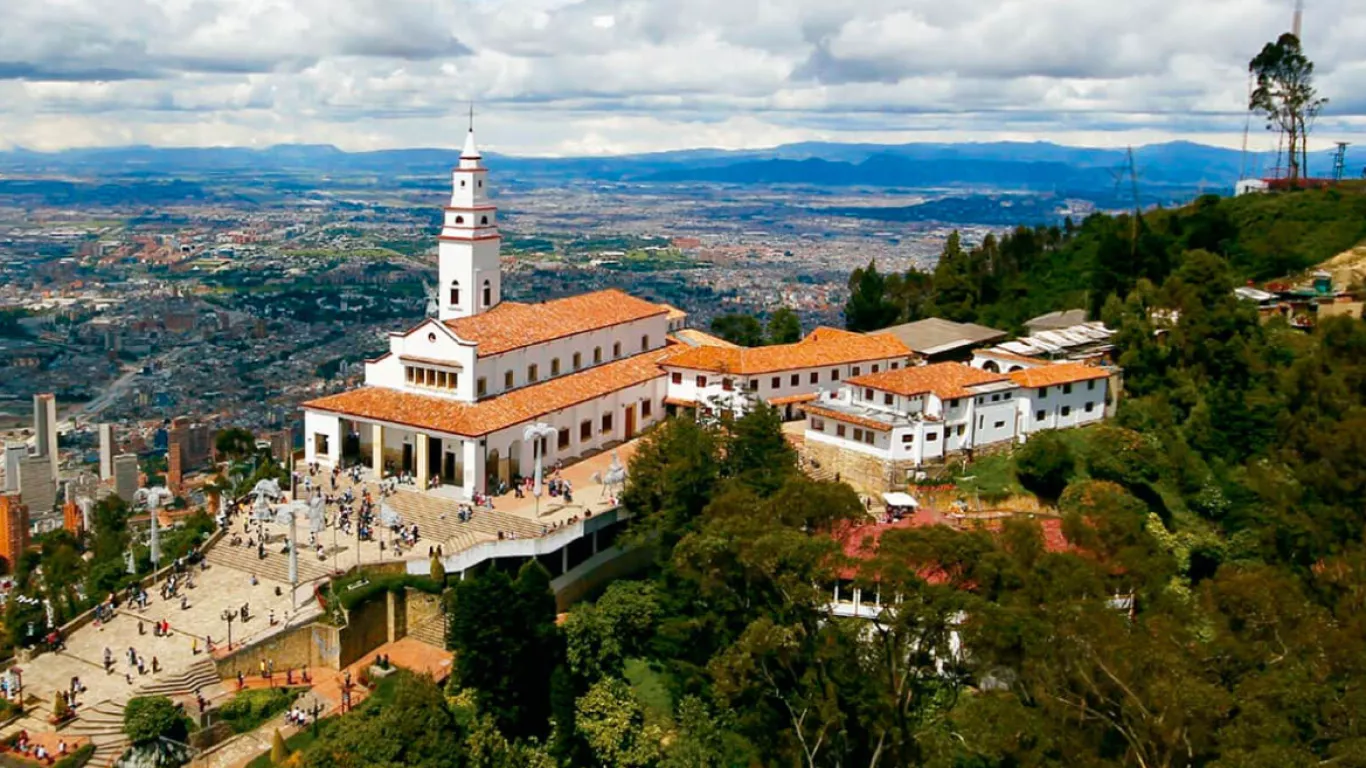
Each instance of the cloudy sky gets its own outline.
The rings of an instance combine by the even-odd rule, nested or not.
[[[506,153],[552,155],[600,154],[691,147],[760,147],[801,140],[896,142],[1017,139],[1110,146],[1181,138],[1237,146],[1242,141],[1248,58],[1290,24],[1293,0],[7,0],[0,4],[0,146],[40,149],[121,144],[262,146],[288,142],[329,143],[352,149],[460,145],[468,101],[474,99],[482,145]],[[1314,144],[1366,139],[1366,8],[1364,0],[1307,0],[1304,41],[1330,106],[1317,124]],[[1269,149],[1272,141],[1254,120],[1252,146]]]

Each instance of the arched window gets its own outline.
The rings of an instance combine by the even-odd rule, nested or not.
[[[481,222],[480,220],[481,225],[486,226],[488,225],[489,221],[487,215],[483,215],[485,216],[481,216]]]
[[[460,303],[460,287],[458,281],[452,281],[450,288],[450,304],[457,307]]]
[[[463,188],[466,187],[466,180],[462,179],[460,182],[460,186]]]
[[[463,216],[457,215],[454,220],[454,224],[463,224],[464,220]]]
[[[987,361],[983,366],[983,370],[993,373],[999,373],[1000,369],[998,364],[994,361]]]
[[[491,306],[491,297],[492,293],[490,280],[485,279],[482,286],[483,292],[483,302],[484,306]]]

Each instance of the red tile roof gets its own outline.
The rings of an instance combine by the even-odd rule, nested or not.
[[[306,402],[303,408],[332,412],[359,419],[386,422],[423,430],[475,437],[527,422],[548,414],[664,376],[658,364],[671,350],[660,351],[638,355],[525,387],[476,403],[466,403],[447,398],[378,387],[366,387]]]
[[[796,343],[752,348],[703,346],[684,350],[670,359],[666,364],[675,367],[741,375],[761,374],[798,369],[813,368],[887,359],[905,359],[913,354],[900,340],[888,334],[865,335],[821,326]]]
[[[886,431],[892,428],[891,424],[868,418],[810,404],[806,404],[801,407],[806,413],[858,426],[866,427],[878,431]]]
[[[1091,380],[1108,378],[1109,374],[1103,369],[1081,363],[1059,363],[1055,364],[1012,372],[1007,375],[1022,387],[1037,388]]]
[[[967,386],[1011,381],[1006,375],[980,370],[961,363],[947,362],[872,374],[848,379],[848,385],[870,388],[904,396],[912,396],[932,393],[942,399],[951,399],[972,396]]]
[[[631,322],[658,315],[668,315],[669,307],[639,299],[614,288],[536,304],[502,302],[485,312],[470,317],[445,321],[446,325],[460,338],[478,344],[477,353],[481,358],[570,336]]]

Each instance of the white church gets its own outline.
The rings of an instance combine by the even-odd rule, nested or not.
[[[535,304],[502,301],[497,210],[490,200],[488,175],[471,129],[452,177],[452,191],[439,238],[439,301],[436,315],[405,331],[390,334],[389,352],[366,362],[364,387],[304,403],[306,459],[325,466],[364,462],[379,476],[411,472],[420,491],[435,480],[466,498],[493,491],[532,471],[537,451],[548,462],[584,457],[633,438],[672,411],[709,412],[708,395],[727,394],[720,408],[737,412],[761,397],[796,418],[796,407],[843,378],[912,365],[913,353],[891,335],[861,334],[821,327],[797,343],[747,351],[682,326],[685,314],[611,289]],[[527,426],[542,426],[535,447],[525,440]]]

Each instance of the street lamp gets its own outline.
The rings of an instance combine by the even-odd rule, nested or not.
[[[309,712],[312,716],[312,732],[314,737],[316,738],[318,734],[318,724],[319,716],[324,709],[323,705],[322,705],[315,696],[313,700],[313,705],[310,707]]]
[[[227,623],[227,650],[231,652],[232,646],[232,642],[231,631],[232,623],[237,617],[237,613],[229,609],[224,609],[221,614],[221,618]]]
[[[542,440],[554,436],[558,436],[558,430],[543,422],[527,426],[524,430],[524,440],[532,442],[534,461],[534,476],[533,495],[535,499],[535,514],[539,519],[539,500],[542,494],[543,466],[543,452],[541,448]]]

